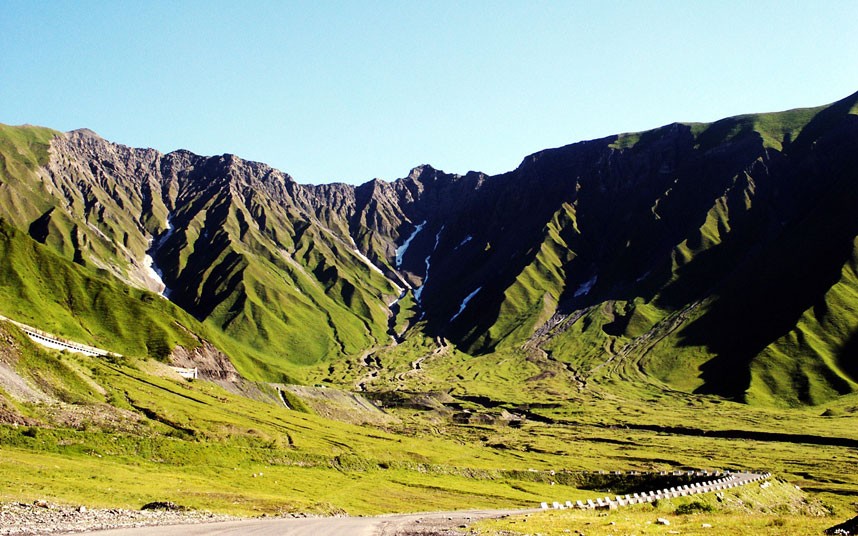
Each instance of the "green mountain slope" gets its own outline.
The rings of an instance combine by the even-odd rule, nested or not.
[[[228,156],[205,159],[182,151],[168,155],[111,144],[86,130],[67,134],[29,127],[4,127],[3,159],[9,163],[0,179],[5,197],[3,213],[10,223],[72,262],[106,272],[133,286],[165,293],[175,303],[222,335],[242,373],[252,378],[302,377],[301,366],[359,353],[387,338],[388,302],[400,293],[397,287],[357,252],[347,228],[330,230],[311,211],[297,203],[306,193],[287,176],[266,166]],[[57,310],[38,311],[50,325]]]
[[[356,187],[341,184],[302,186],[280,171],[230,155],[203,158],[183,150],[168,154],[112,144],[85,130],[64,134],[33,127],[2,127],[1,136],[0,214],[10,225],[72,264],[135,287],[161,293],[204,326],[246,377],[259,380],[328,380],[358,384],[369,356],[402,336],[451,341],[457,348],[490,364],[492,356],[526,355],[548,367],[560,362],[583,378],[611,377],[760,404],[818,404],[856,390],[854,347],[858,329],[853,272],[858,125],[857,94],[829,106],[729,118],[710,124],[673,124],[649,131],[578,143],[529,155],[515,171],[493,177],[474,172],[459,177],[422,165],[395,183],[375,181]],[[57,325],[72,313],[35,303],[36,317]],[[23,277],[19,267],[9,264],[7,278]]]
[[[858,222],[854,215],[856,179],[856,96],[830,106],[779,113],[741,116],[706,125],[671,125],[654,131],[578,144],[531,157],[509,181],[529,181],[536,191],[554,190],[555,211],[542,233],[544,245],[513,253],[514,262],[495,266],[493,276],[469,305],[468,328],[462,315],[448,332],[478,354],[538,342],[560,360],[597,377],[621,363],[627,380],[641,380],[635,363],[641,363],[645,381],[762,404],[818,404],[857,388],[850,348],[858,327],[853,281],[848,275]],[[544,247],[552,235],[564,237],[561,256],[546,264]],[[513,218],[492,223],[509,233]]]
[[[165,359],[176,345],[193,348],[201,343],[192,333],[208,334],[207,330],[175,305],[149,292],[132,288],[103,273],[98,273],[70,262],[0,220],[0,314],[88,344],[124,354]]]

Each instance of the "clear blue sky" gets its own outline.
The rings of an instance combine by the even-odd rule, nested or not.
[[[496,174],[515,168],[525,155],[546,148],[623,132],[652,128],[675,121],[709,121],[741,113],[770,111],[828,103],[858,91],[857,1],[558,1],[321,1],[289,2],[0,0],[0,123],[37,124],[64,130],[88,127],[114,142],[166,151],[183,148],[207,155],[229,152],[282,169],[303,183],[362,182],[376,177],[393,180],[422,162],[458,174],[474,169]]]

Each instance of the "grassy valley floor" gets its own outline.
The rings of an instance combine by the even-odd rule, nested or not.
[[[650,384],[590,380],[584,388],[556,375],[516,384],[514,375],[529,371],[523,357],[508,356],[502,368],[489,369],[487,358],[472,358],[470,376],[448,378],[446,364],[466,356],[449,355],[444,363],[424,360],[418,373],[402,376],[402,388],[392,394],[371,383],[365,396],[383,407],[384,413],[334,388],[287,389],[280,396],[274,386],[258,384],[235,385],[183,380],[154,362],[96,358],[39,350],[11,326],[3,334],[15,351],[3,354],[4,378],[0,412],[0,502],[45,500],[68,505],[137,509],[151,501],[171,501],[189,508],[243,516],[301,513],[367,515],[383,513],[468,509],[536,508],[543,501],[584,500],[612,492],[629,493],[641,484],[633,479],[605,479],[599,471],[747,470],[772,471],[777,483],[775,495],[754,485],[728,493],[721,502],[712,494],[688,500],[708,505],[679,516],[684,501],[663,501],[656,507],[638,506],[609,513],[570,511],[541,513],[474,526],[484,534],[564,534],[578,530],[587,534],[656,534],[678,529],[683,534],[734,534],[739,526],[758,533],[810,534],[855,516],[858,505],[858,399],[851,394],[821,408],[762,408],[667,390]],[[11,394],[10,370],[30,387],[30,395]],[[671,526],[655,525],[658,516],[670,520]],[[379,374],[401,375],[393,365]]]

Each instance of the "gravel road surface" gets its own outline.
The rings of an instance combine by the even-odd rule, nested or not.
[[[434,535],[439,536],[455,535],[461,536],[461,532],[454,529],[465,527],[478,519],[525,513],[531,510],[485,510],[479,511],[439,512],[416,514],[392,515],[373,517],[292,518],[255,519],[192,525],[180,525],[128,528],[90,532],[95,536],[235,536],[241,535],[262,536],[422,536]]]

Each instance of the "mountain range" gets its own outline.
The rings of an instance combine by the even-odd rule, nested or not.
[[[567,387],[610,369],[622,379],[761,405],[815,405],[858,390],[858,93],[828,106],[737,116],[710,123],[674,123],[657,129],[581,142],[528,155],[515,170],[494,177],[478,172],[453,175],[422,164],[394,182],[375,180],[362,184],[301,185],[284,172],[231,155],[204,157],[182,150],[166,154],[112,143],[85,129],[64,133],[40,127],[0,126],[0,314],[73,339],[124,354],[203,363],[214,354],[221,374],[228,360],[247,379],[271,382],[355,382],[375,352],[418,340],[455,348],[463,358],[497,363],[508,355],[568,371]]]

